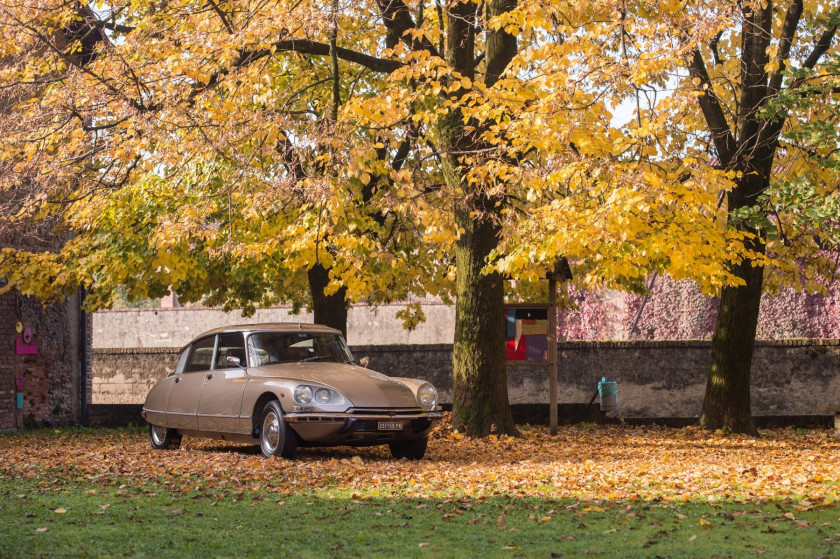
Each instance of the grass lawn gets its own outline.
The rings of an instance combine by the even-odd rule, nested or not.
[[[191,439],[178,451],[153,452],[140,430],[48,430],[0,435],[0,557],[69,556],[187,557],[192,556],[295,556],[574,557],[588,555],[607,557],[840,557],[840,508],[835,508],[840,447],[825,431],[765,431],[760,439],[705,433],[701,430],[580,426],[565,427],[555,439],[540,428],[525,429],[521,439],[469,440],[444,426],[431,440],[428,459],[417,463],[390,460],[384,449],[303,449],[297,461],[265,460],[250,447]]]

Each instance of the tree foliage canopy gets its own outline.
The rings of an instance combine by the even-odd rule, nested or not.
[[[106,305],[114,285],[126,284],[135,296],[157,295],[173,284],[187,300],[205,297],[231,307],[274,302],[278,293],[299,303],[306,298],[302,271],[321,261],[331,272],[331,289],[347,286],[350,300],[384,301],[425,292],[446,295],[454,278],[449,256],[460,233],[450,210],[470,196],[487,196],[498,208],[503,231],[488,267],[520,280],[538,280],[561,254],[572,260],[580,283],[642,289],[644,275],[655,269],[698,280],[710,292],[734,281],[725,264],[744,255],[745,231],[730,227],[722,197],[739,172],[722,164],[697,98],[713,93],[733,127],[738,112],[742,9],[731,3],[524,2],[491,18],[483,3],[429,4],[410,10],[399,2],[356,2],[332,8],[321,3],[114,2],[93,8],[58,2],[7,4],[2,13],[4,103],[3,190],[14,191],[12,220],[60,212],[72,237],[61,254],[4,253],[22,271],[16,283],[27,292],[61,291],[81,282],[95,285],[96,304]],[[807,60],[839,16],[826,5],[809,1],[793,48],[782,38],[768,49],[767,69],[779,83],[778,113],[788,116],[775,188],[735,217],[752,221],[769,242],[765,262],[792,276],[803,258],[837,243],[825,221],[837,212],[836,181],[836,56],[816,70]],[[488,82],[484,35],[477,35],[472,77],[461,74],[443,57],[447,9],[468,4],[479,27],[517,37],[517,53],[503,74]],[[441,119],[455,113],[471,137],[463,154],[441,151]],[[468,169],[461,185],[445,181],[441,161],[451,154]],[[714,62],[700,78],[689,71],[694,52]],[[335,25],[339,76],[331,76],[329,37]],[[787,4],[774,8],[773,30],[781,33]]]
[[[457,300],[454,366],[455,421],[473,435],[512,430],[503,367],[503,338],[497,322],[506,288],[527,297],[562,257],[571,261],[575,281],[584,286],[644,290],[644,277],[654,271],[696,280],[708,293],[723,293],[717,333],[741,332],[744,339],[715,338],[712,369],[748,372],[762,285],[791,284],[818,292],[837,267],[838,217],[838,7],[825,0],[714,2],[685,1],[561,0],[342,1],[148,0],[104,2],[95,6],[49,0],[11,2],[0,8],[0,67],[2,228],[45,219],[66,241],[61,249],[39,252],[16,246],[0,251],[0,268],[22,292],[57,296],[80,284],[92,286],[91,306],[107,306],[117,285],[133,297],[162,294],[171,285],[185,298],[249,309],[283,300],[301,304],[320,295],[338,294],[341,302],[381,302],[428,294]],[[423,319],[418,304],[402,313],[408,325]],[[714,355],[744,355],[740,362],[726,364]],[[735,394],[724,374],[716,383]]]

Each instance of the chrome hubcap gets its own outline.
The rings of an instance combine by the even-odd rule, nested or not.
[[[263,439],[265,448],[268,453],[273,454],[279,446],[280,438],[280,424],[279,419],[274,412],[270,412],[265,417],[262,428]]]
[[[152,434],[155,444],[159,445],[163,443],[166,435],[166,428],[161,426],[153,426]]]

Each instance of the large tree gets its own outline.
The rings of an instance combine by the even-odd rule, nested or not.
[[[801,154],[787,153],[778,158],[780,146],[791,152],[799,151],[796,142],[785,141],[786,124],[796,128],[799,119],[811,120],[815,115],[796,113],[791,115],[771,108],[778,97],[803,86],[804,81],[787,72],[794,68],[813,70],[833,44],[840,20],[840,10],[835,6],[813,2],[806,7],[803,0],[776,3],[769,1],[745,2],[732,8],[725,26],[705,44],[696,44],[687,57],[690,75],[698,87],[698,101],[721,168],[736,174],[733,184],[726,194],[729,225],[745,235],[747,256],[730,263],[730,270],[739,281],[723,288],[712,344],[711,362],[700,423],[708,428],[727,428],[737,432],[755,432],[750,408],[750,374],[770,233],[777,237],[779,222],[771,224],[779,209],[766,194],[777,175],[773,167]]]
[[[762,288],[786,284],[823,292],[825,280],[836,268],[836,199],[837,102],[836,39],[840,10],[830,2],[762,2],[605,2],[598,13],[587,11],[595,4],[551,5],[541,25],[534,24],[533,12],[514,19],[517,25],[539,27],[560,37],[542,59],[541,78],[566,85],[581,109],[604,115],[594,129],[581,129],[581,119],[557,117],[569,114],[538,99],[526,110],[532,120],[556,118],[545,140],[565,141],[587,161],[563,160],[557,150],[547,167],[566,188],[565,195],[536,209],[523,221],[501,265],[508,269],[526,267],[535,255],[567,254],[578,267],[577,277],[596,286],[616,282],[643,290],[642,275],[657,270],[698,280],[707,293],[720,295],[720,308],[713,338],[707,388],[700,422],[707,427],[754,433],[750,404],[750,371]],[[621,117],[620,107],[632,107],[632,118]],[[593,251],[586,242],[601,237]]]
[[[337,4],[323,9],[298,3],[271,7],[197,5],[182,1],[162,8],[153,4],[111,4],[97,13],[79,4],[6,5],[3,14],[5,88],[24,101],[3,122],[8,132],[2,184],[20,203],[4,208],[7,219],[58,217],[74,239],[60,254],[4,253],[5,266],[23,291],[54,295],[81,283],[91,286],[90,305],[107,306],[116,286],[125,287],[131,297],[158,296],[173,286],[185,301],[199,300],[247,309],[281,301],[312,304],[316,320],[346,331],[347,306],[354,301],[385,302],[427,292],[419,280],[430,275],[431,259],[416,246],[411,219],[384,208],[390,178],[410,157],[410,125],[396,144],[385,146],[376,134],[339,121],[340,106],[354,95],[368,96],[399,63],[349,51],[338,43],[371,42],[365,17],[340,18]],[[420,307],[416,305],[402,314],[411,323]],[[364,169],[353,161],[369,161]]]
[[[16,61],[3,75],[4,83],[23,91],[4,156],[4,187],[16,188],[25,181],[34,187],[24,214],[61,211],[75,239],[58,255],[4,251],[5,265],[18,287],[30,292],[55,290],[79,280],[93,285],[92,302],[107,300],[110,287],[129,285],[132,295],[157,294],[171,284],[188,298],[209,292],[211,301],[270,301],[269,285],[278,291],[301,279],[297,271],[305,270],[319,302],[338,292],[353,300],[410,295],[424,279],[424,290],[434,293],[450,280],[430,272],[425,249],[407,246],[419,222],[406,211],[423,203],[375,205],[376,199],[385,200],[419,127],[435,128],[438,168],[418,165],[411,172],[433,178],[440,171],[449,191],[462,193],[449,221],[458,237],[454,258],[457,271],[457,331],[454,363],[456,416],[470,434],[515,431],[508,406],[502,334],[499,324],[503,300],[502,277],[482,271],[498,241],[497,207],[502,198],[487,191],[488,181],[470,183],[466,156],[480,144],[480,133],[455,111],[438,122],[416,122],[409,117],[387,128],[387,138],[362,125],[341,136],[337,103],[343,86],[364,94],[383,90],[378,77],[410,65],[425,77],[429,61],[443,69],[435,106],[460,102],[480,64],[484,69],[482,81],[491,88],[516,52],[514,36],[485,22],[512,9],[512,2],[463,2],[428,7],[441,38],[435,45],[423,29],[423,5],[414,13],[400,0],[383,0],[340,7],[300,2],[266,6],[235,2],[110,3],[91,22],[80,17],[78,4],[8,5],[2,10],[5,56]],[[114,41],[57,43],[55,32],[80,23],[117,34]],[[339,60],[367,70],[340,82],[337,78]],[[326,66],[327,100],[309,94],[321,84],[316,76]],[[476,54],[476,38],[484,28],[484,53]],[[273,271],[265,272],[266,256],[278,255]],[[302,154],[309,154],[314,173],[305,173]],[[439,248],[430,252],[445,266],[449,259]],[[389,242],[406,246],[390,259]],[[86,48],[83,62],[72,54]]]

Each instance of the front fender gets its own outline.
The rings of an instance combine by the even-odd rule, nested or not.
[[[428,381],[420,379],[413,378],[397,377],[390,377],[394,380],[401,382],[407,386],[413,393],[417,402],[418,406],[422,407],[422,405],[417,397],[420,386],[426,383],[433,384]]]
[[[263,396],[267,394],[273,395],[280,403],[282,410],[286,413],[316,410],[330,412],[343,412],[354,405],[349,399],[341,406],[302,406],[293,400],[294,387],[300,384],[321,384],[294,379],[273,377],[267,378],[258,377],[250,380],[244,392],[240,416],[240,433],[246,434],[253,432],[253,419],[254,413],[260,414],[260,410],[256,409],[259,403],[260,407],[265,400]]]

